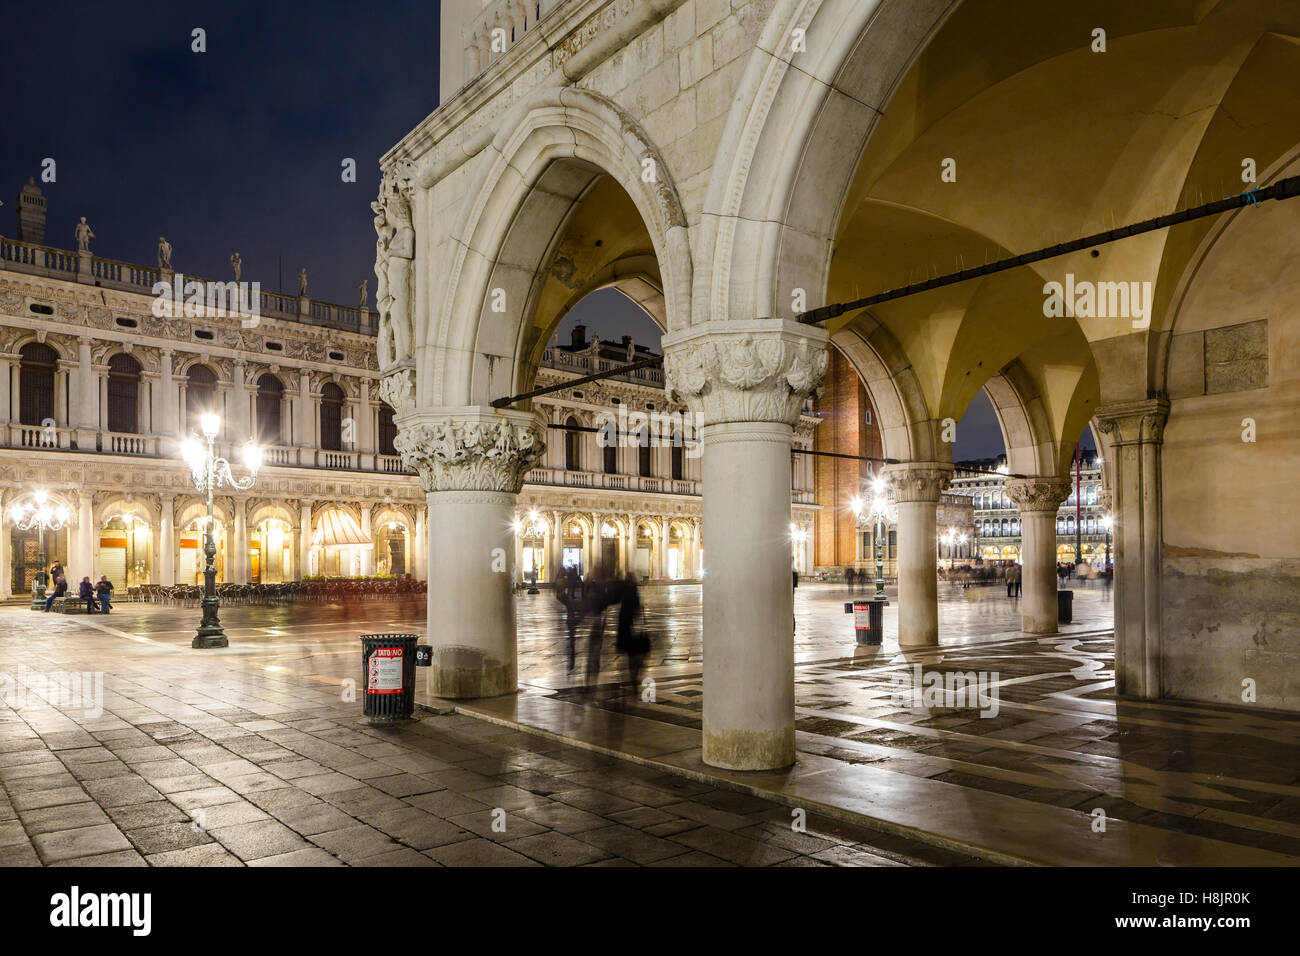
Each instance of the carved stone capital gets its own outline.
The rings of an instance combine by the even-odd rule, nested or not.
[[[805,400],[822,386],[828,362],[827,335],[824,330],[774,318],[731,322],[708,322],[665,336],[665,390],[670,401],[679,402],[702,414],[706,425],[739,422],[777,422],[795,426]]]
[[[1110,437],[1112,444],[1119,445],[1139,443],[1162,443],[1163,432],[1171,404],[1165,399],[1149,399],[1140,401],[1116,403],[1101,406],[1096,409],[1095,418],[1098,428]]]
[[[424,491],[486,491],[515,494],[521,490],[525,474],[535,466],[545,450],[545,427],[533,413],[477,407],[451,409],[429,409],[404,417],[394,443],[404,463],[419,474]]]
[[[953,475],[953,465],[944,463],[922,463],[918,464],[887,465],[884,474],[892,490],[894,503],[919,502],[931,502],[937,504],[943,491],[949,486]]]
[[[388,369],[378,386],[378,397],[397,413],[407,412],[414,408],[416,397],[414,368],[410,363]]]
[[[1058,511],[1060,504],[1068,498],[1070,491],[1070,483],[1068,479],[1060,478],[1038,477],[1040,478],[1009,478],[1005,484],[1005,490],[1008,497],[1016,503],[1021,513],[1032,512],[1047,512],[1054,514]]]

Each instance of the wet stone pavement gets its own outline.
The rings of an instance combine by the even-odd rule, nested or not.
[[[358,633],[404,630],[423,609],[422,604],[222,609],[232,647],[198,652],[188,647],[197,610],[122,605],[106,618],[67,618],[10,607],[0,609],[0,686],[6,696],[0,712],[0,865],[56,865],[661,866],[963,865],[979,862],[972,856],[810,815],[804,832],[794,832],[790,808],[458,715],[434,715],[394,728],[372,728],[341,695],[342,679],[359,670]],[[89,691],[77,702],[42,699],[40,685],[49,675],[87,671],[102,673],[102,709]]]

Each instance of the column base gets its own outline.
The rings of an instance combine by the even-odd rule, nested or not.
[[[776,770],[788,767],[796,763],[794,725],[771,731],[727,730],[715,729],[705,724],[702,734],[702,758],[705,765],[732,770]]]
[[[428,674],[428,691],[431,696],[448,699],[468,699],[494,697],[518,693],[515,661],[503,662],[490,658],[482,649],[465,646],[444,646],[434,649],[434,659]]]

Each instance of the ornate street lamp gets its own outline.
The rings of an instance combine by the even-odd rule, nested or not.
[[[865,520],[874,524],[873,535],[875,539],[876,563],[876,590],[872,600],[883,602],[883,606],[888,604],[883,577],[883,528],[896,521],[895,512],[886,495],[885,481],[878,477],[873,480],[873,497],[868,509],[860,498],[854,498],[851,506],[860,521]]]
[[[31,610],[43,610],[46,597],[46,561],[45,530],[57,531],[65,527],[70,516],[68,509],[62,505],[54,506],[49,503],[47,493],[43,490],[36,490],[33,494],[34,501],[21,503],[15,507],[14,522],[19,531],[37,530],[39,537],[40,567],[37,574],[31,605]]]
[[[215,585],[215,560],[216,548],[213,533],[214,511],[214,489],[224,484],[241,491],[251,488],[262,462],[262,450],[250,440],[244,447],[244,461],[251,475],[240,479],[233,477],[229,461],[216,455],[214,443],[220,429],[220,417],[209,412],[201,416],[201,426],[206,442],[206,449],[197,438],[191,438],[182,443],[181,454],[191,469],[192,478],[198,491],[207,493],[207,521],[205,535],[204,595],[201,602],[202,618],[191,647],[198,648],[227,647],[228,642],[218,618],[218,601]]]

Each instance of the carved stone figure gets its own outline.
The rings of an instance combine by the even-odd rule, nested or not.
[[[242,260],[240,254],[237,252],[230,257],[230,263],[234,273],[234,277],[236,282],[240,281],[242,266]]]
[[[307,296],[307,270],[304,266],[300,271],[298,276],[299,282],[299,296]]]
[[[78,247],[78,252],[90,252],[89,244],[91,239],[95,238],[95,235],[89,226],[86,221],[86,217],[82,216],[79,223],[75,228],[74,232]]]
[[[161,270],[172,270],[171,258],[173,247],[164,237],[160,237],[157,251],[158,261],[158,265]]]
[[[363,309],[366,308],[368,299],[368,280],[363,279],[358,287],[359,297],[359,307]]]
[[[379,314],[377,348],[380,371],[411,359],[413,351],[411,271],[415,250],[415,236],[411,221],[411,199],[414,191],[412,165],[404,162],[386,171],[381,181],[379,197],[371,206],[377,235],[375,272],[378,280],[376,303]]]

